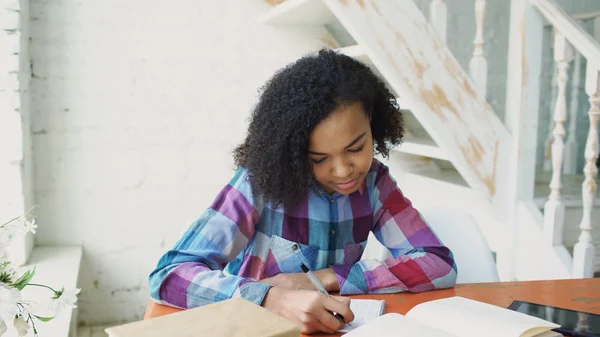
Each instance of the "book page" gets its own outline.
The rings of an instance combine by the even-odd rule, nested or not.
[[[448,298],[422,303],[416,306],[405,315],[420,322],[454,334],[466,337],[478,337],[484,335],[490,337],[531,337],[560,326],[553,323],[531,316],[493,305],[456,296]]]
[[[377,318],[368,323],[356,328],[343,336],[346,337],[389,337],[408,336],[431,337],[459,337],[459,336],[451,334],[411,319],[396,313],[388,313]]]
[[[351,300],[350,309],[354,313],[355,319],[350,323],[345,325],[343,329],[337,331],[341,332],[347,332],[365,324],[371,321],[380,316],[384,313],[385,309],[385,300],[376,300],[357,299]]]

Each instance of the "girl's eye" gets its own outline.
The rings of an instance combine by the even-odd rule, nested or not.
[[[316,160],[315,159],[311,159],[312,163],[314,164],[318,164],[323,162],[326,158],[325,156],[324,158]]]
[[[353,153],[357,153],[363,150],[364,146],[364,144],[359,147],[360,148],[352,149],[348,150],[348,151]]]

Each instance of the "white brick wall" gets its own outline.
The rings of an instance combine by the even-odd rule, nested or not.
[[[29,83],[28,69],[29,61],[27,44],[28,34],[28,6],[26,0],[1,0],[0,5],[0,223],[24,213],[33,203],[33,194],[30,189],[32,185],[32,175],[31,154],[28,107],[28,93]],[[30,237],[14,239],[8,251],[12,261],[16,264],[21,264],[25,262],[33,241]]]
[[[18,61],[20,44],[19,17],[19,3],[15,1],[9,1],[3,0],[0,5],[0,131],[0,223],[22,213],[24,207],[23,202],[20,167],[22,156],[22,134],[21,117],[19,111],[20,106],[19,93],[19,84],[17,80],[19,65]]]
[[[36,189],[40,227],[36,244],[83,244],[85,253],[81,280],[80,319],[87,324],[140,319],[148,299],[147,276],[162,253],[172,245],[183,229],[205,209],[232,174],[231,150],[243,137],[250,108],[257,90],[274,70],[305,53],[320,48],[322,31],[297,31],[265,26],[258,21],[259,15],[269,8],[265,2],[232,0],[209,1],[107,0],[64,1],[56,0],[31,0],[31,50],[33,78],[31,83]]]

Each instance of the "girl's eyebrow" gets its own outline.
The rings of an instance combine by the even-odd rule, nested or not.
[[[366,132],[362,134],[353,140],[350,144],[345,147],[345,149],[347,149],[353,146],[363,138],[365,137],[366,133]]]
[[[366,132],[360,135],[356,138],[349,144],[344,148],[347,149],[353,146],[363,138],[365,137],[366,133]],[[317,155],[321,155],[325,156],[328,154],[318,152],[310,151],[309,149],[308,153],[310,154]]]

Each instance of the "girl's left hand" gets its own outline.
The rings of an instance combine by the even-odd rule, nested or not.
[[[303,273],[282,274],[269,278],[261,280],[259,282],[291,290],[317,290],[315,286],[312,283],[307,275]],[[313,273],[323,286],[328,292],[335,291],[339,291],[339,286],[336,275],[331,268],[320,270],[313,272]]]

